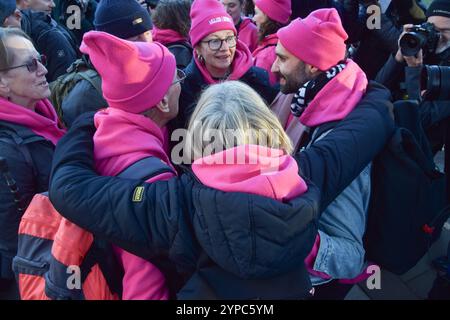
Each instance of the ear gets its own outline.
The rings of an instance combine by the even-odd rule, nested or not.
[[[312,74],[315,74],[321,72],[321,70],[320,69],[309,64],[306,64],[306,70]]]
[[[10,90],[7,79],[3,76],[0,76],[0,95],[4,97],[8,97]]]
[[[156,104],[156,108],[163,113],[169,113],[170,111],[169,105],[168,102],[168,97],[166,94],[163,99],[158,103]]]

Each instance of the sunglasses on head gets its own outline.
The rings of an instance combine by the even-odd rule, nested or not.
[[[17,66],[15,66],[3,69],[0,69],[0,71],[6,71],[22,67],[26,67],[29,72],[35,72],[38,68],[38,63],[40,63],[45,66],[46,66],[47,62],[47,59],[45,55],[40,55],[36,58],[32,58],[31,61],[25,64]]]

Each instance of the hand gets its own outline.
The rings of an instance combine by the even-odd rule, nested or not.
[[[409,67],[417,67],[422,66],[423,62],[423,54],[422,49],[418,52],[417,56],[404,56],[403,55],[404,59]]]
[[[403,26],[403,31],[400,35],[398,41],[398,50],[395,56],[395,60],[400,63],[404,63],[405,61],[404,57],[401,51],[400,44],[400,40],[403,36],[406,33],[410,31],[413,26],[413,24],[407,24]]]

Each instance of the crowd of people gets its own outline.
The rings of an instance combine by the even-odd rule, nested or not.
[[[127,300],[208,299],[343,299],[354,284],[370,277],[364,241],[372,192],[371,170],[376,157],[390,141],[396,127],[393,111],[395,100],[414,99],[420,102],[420,125],[425,130],[433,155],[444,149],[449,140],[450,100],[427,99],[427,91],[419,86],[423,65],[450,66],[450,0],[435,0],[428,6],[418,0],[395,1],[359,0],[321,1],[261,0],[170,0],[148,1],[124,0],[0,0],[0,157],[7,161],[7,171],[15,182],[14,187],[0,175],[0,297],[21,299],[28,280],[14,265],[18,250],[26,250],[19,243],[19,224],[34,195],[48,191],[50,201],[67,225],[73,224],[107,244],[104,254],[118,263],[120,291],[102,297]],[[408,55],[399,45],[401,37],[423,22],[431,23],[437,37],[432,45],[430,40],[414,55]],[[369,6],[380,6],[380,28],[368,28]],[[67,9],[70,5],[79,7],[80,27],[72,29],[67,22],[73,18]],[[122,174],[138,166],[139,174],[129,177]],[[445,152],[445,171],[450,166],[449,154]]]

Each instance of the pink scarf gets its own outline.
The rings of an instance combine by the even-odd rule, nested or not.
[[[131,113],[110,107],[97,112],[94,118],[95,125],[97,129],[94,138],[94,153],[96,168],[101,175],[115,176],[132,164],[146,157],[153,156],[160,159],[171,167],[170,159],[164,150],[164,135],[162,130],[150,119],[142,115]]]
[[[231,66],[231,73],[226,80],[239,80],[253,65],[253,59],[251,54],[247,46],[238,39],[234,59]],[[215,84],[220,82],[218,80],[214,80],[207,69],[204,64],[200,62],[194,53],[194,59],[196,64],[203,76],[203,77],[208,84]]]
[[[50,141],[55,145],[56,145],[58,141],[65,133],[65,129],[60,128],[58,124],[59,120],[55,111],[49,100],[45,99],[39,101],[35,107],[35,111],[30,110],[22,106],[13,103],[4,98],[0,97],[0,120],[2,120],[21,125],[28,128],[38,135],[43,137]]]
[[[315,97],[308,106],[300,117],[300,122],[309,127],[314,127],[327,122],[341,120],[347,116],[355,107],[359,102],[365,93],[368,83],[367,77],[360,67],[352,60],[348,59],[345,69],[323,87],[323,88]]]
[[[189,42],[189,41],[188,37],[184,37],[177,32],[173,30],[169,29],[159,29],[154,26],[152,30],[152,33],[153,41],[158,42],[159,42],[164,45],[171,43],[183,41]]]

